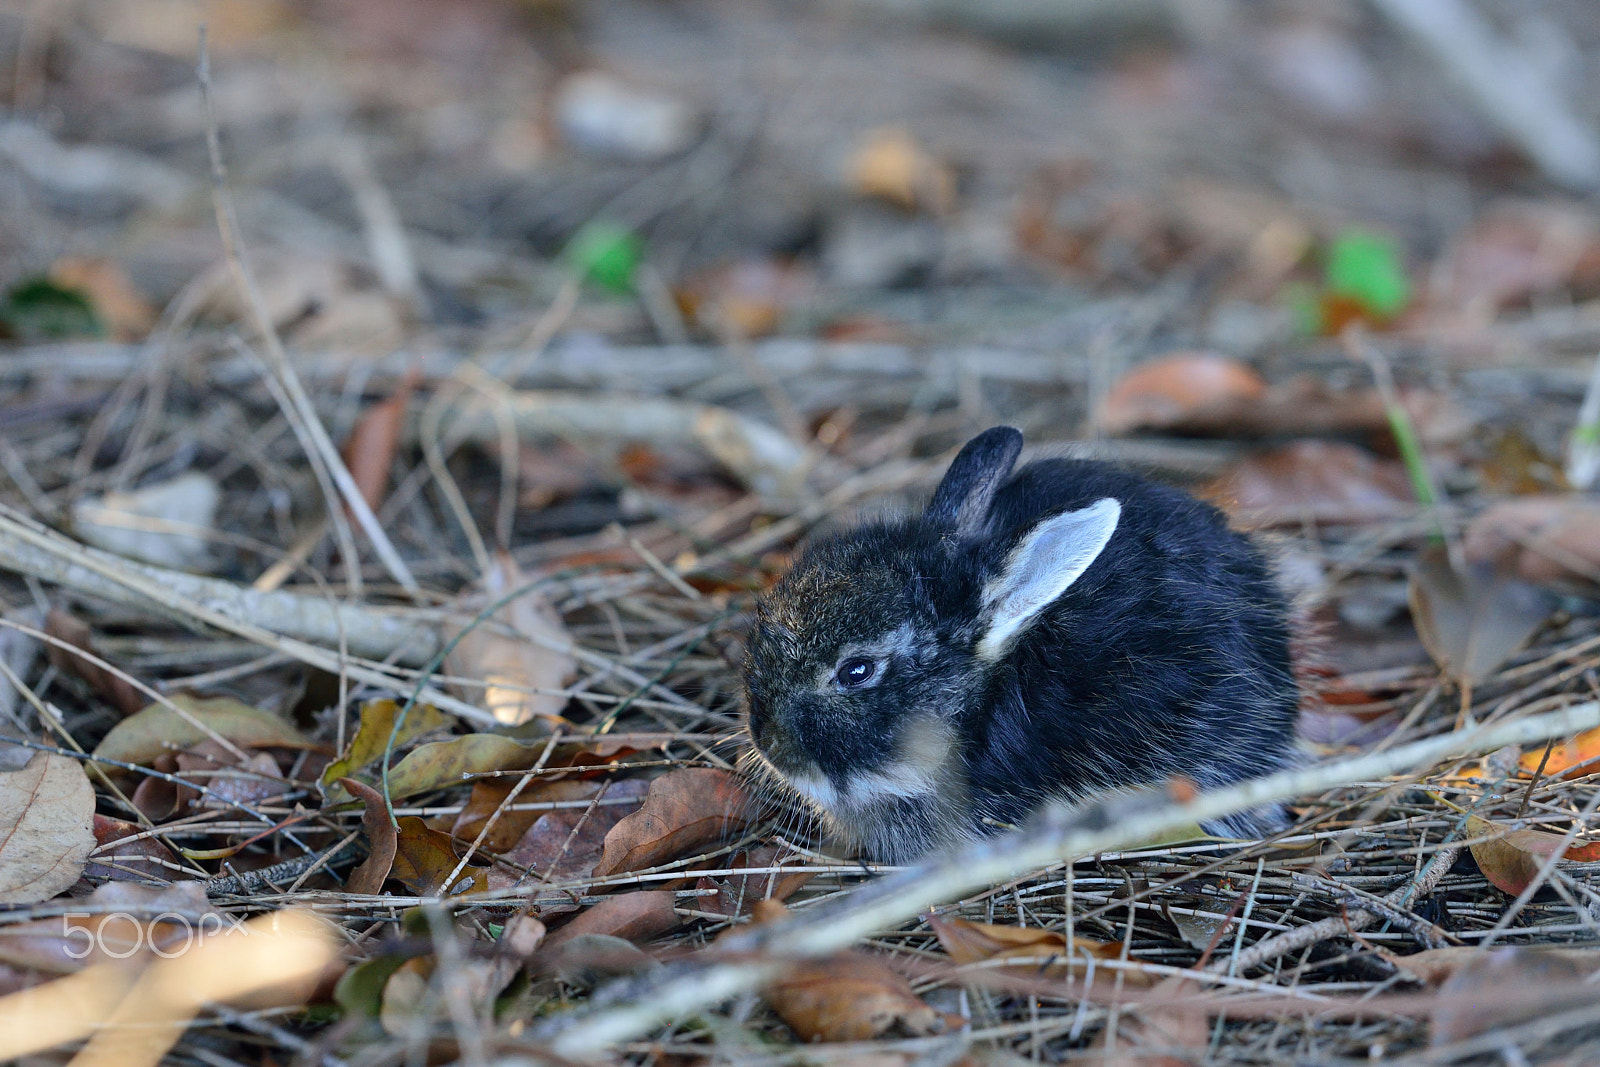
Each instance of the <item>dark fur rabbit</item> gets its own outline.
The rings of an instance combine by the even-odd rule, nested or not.
[[[1286,604],[1260,551],[1215,509],[1177,490],[1100,463],[1050,459],[1011,472],[1023,442],[1018,430],[998,426],[973,439],[960,451],[921,518],[873,523],[811,543],[757,608],[744,671],[750,730],[761,760],[877,859],[894,862],[991,831],[986,820],[1016,824],[1050,799],[1080,799],[1184,775],[1205,789],[1269,773],[1295,763],[1298,690],[1290,659]],[[1245,812],[1206,829],[1238,837],[1272,832],[1285,822],[1280,809]]]

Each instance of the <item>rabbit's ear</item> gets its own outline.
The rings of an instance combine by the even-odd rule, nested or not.
[[[932,523],[952,528],[962,538],[976,537],[983,532],[994,495],[1011,470],[1021,450],[1023,438],[1019,431],[1010,427],[994,427],[971,439],[956,456],[925,511],[925,518]]]
[[[1116,499],[1107,497],[1079,510],[1062,513],[1039,523],[1009,555],[1002,573],[985,587],[983,595],[987,628],[975,647],[979,658],[991,661],[1000,659],[1015,638],[1047,607],[1081,576],[1107,545],[1119,522],[1121,507]]]

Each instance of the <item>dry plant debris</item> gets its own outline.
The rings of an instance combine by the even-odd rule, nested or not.
[[[1600,526],[1586,471],[1600,417],[1600,213],[1592,203],[1600,18],[1590,3],[1208,4],[759,5],[738,0],[389,0],[209,2],[203,77],[193,5],[109,0],[0,12],[0,1059],[100,1062],[799,1064],[1586,1063],[1599,1058]],[[1180,784],[1091,806],[907,871],[868,867],[797,804],[743,774],[738,669],[747,610],[802,538],[862,510],[914,506],[960,440],[994,422],[1016,423],[1044,450],[1112,460],[1194,488],[1271,546],[1294,593],[1308,764],[1260,788],[1290,798],[1295,824],[1271,842],[1205,840],[1186,829],[1215,797]]]

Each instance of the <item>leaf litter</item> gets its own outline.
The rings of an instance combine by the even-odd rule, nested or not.
[[[96,1024],[141,1013],[178,1057],[389,1062],[547,1054],[553,1029],[668,967],[690,991],[731,933],[817,917],[886,879],[803,810],[741,775],[737,668],[743,614],[802,536],[859,507],[916,507],[951,447],[982,424],[1015,421],[1048,450],[1075,446],[1199,489],[1297,557],[1312,741],[1367,752],[1593,699],[1595,509],[1552,470],[1591,370],[1596,216],[1521,172],[1508,199],[1507,145],[1439,150],[1441,93],[1408,113],[1400,86],[1433,83],[1383,27],[1283,10],[1284,24],[1217,35],[1256,57],[1341,57],[1398,87],[1388,109],[1345,108],[1337,153],[1280,97],[1289,84],[1324,115],[1339,92],[1299,67],[1266,89],[1203,35],[1075,60],[1068,85],[1048,47],[1023,62],[965,10],[875,41],[871,62],[847,58],[854,31],[733,4],[689,30],[628,2],[623,12],[463,0],[444,34],[415,32],[386,6],[211,5],[212,91],[257,293],[231,286],[190,151],[207,130],[191,84],[193,21],[86,9],[29,29],[5,80],[19,99],[0,149],[29,200],[29,228],[6,228],[0,379],[0,617],[21,626],[49,605],[48,657],[5,649],[0,728],[19,767],[0,782],[0,877],[9,892],[0,989],[43,999],[0,999],[0,1057],[84,1040]],[[1147,843],[1042,869],[875,931],[845,954],[803,959],[614,1049],[626,1063],[809,1056],[863,1062],[1282,1062],[1512,1049],[1529,1061],[1594,1058],[1579,1010],[1592,949],[1594,731],[1297,799],[1286,841]],[[320,484],[297,409],[259,360],[278,341],[387,536],[420,578],[416,593],[395,588]],[[1385,397],[1326,338],[1354,322],[1374,332],[1443,503],[1419,505]],[[727,80],[743,36],[792,46],[811,76],[764,61]],[[210,938],[236,920],[278,924],[293,967],[274,969],[270,939]],[[318,115],[362,115],[361,145],[306,141]],[[203,931],[221,966],[187,972],[161,955]],[[418,413],[465,382],[477,399],[435,426]],[[19,553],[44,526],[78,535],[50,561]],[[1230,135],[1209,137],[1204,99],[1226,87]],[[151,998],[169,987],[229,1002],[222,1010]],[[643,39],[698,59],[643,63]],[[259,628],[224,632],[213,604]],[[1294,195],[1238,175],[1286,174]],[[1441,212],[1444,184],[1468,196]]]

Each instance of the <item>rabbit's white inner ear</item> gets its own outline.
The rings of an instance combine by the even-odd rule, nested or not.
[[[1057,515],[1038,524],[1010,554],[1003,573],[985,588],[983,595],[989,627],[976,646],[976,653],[982,660],[999,660],[1015,637],[1084,573],[1106,546],[1120,521],[1120,502],[1108,496],[1082,509]]]

